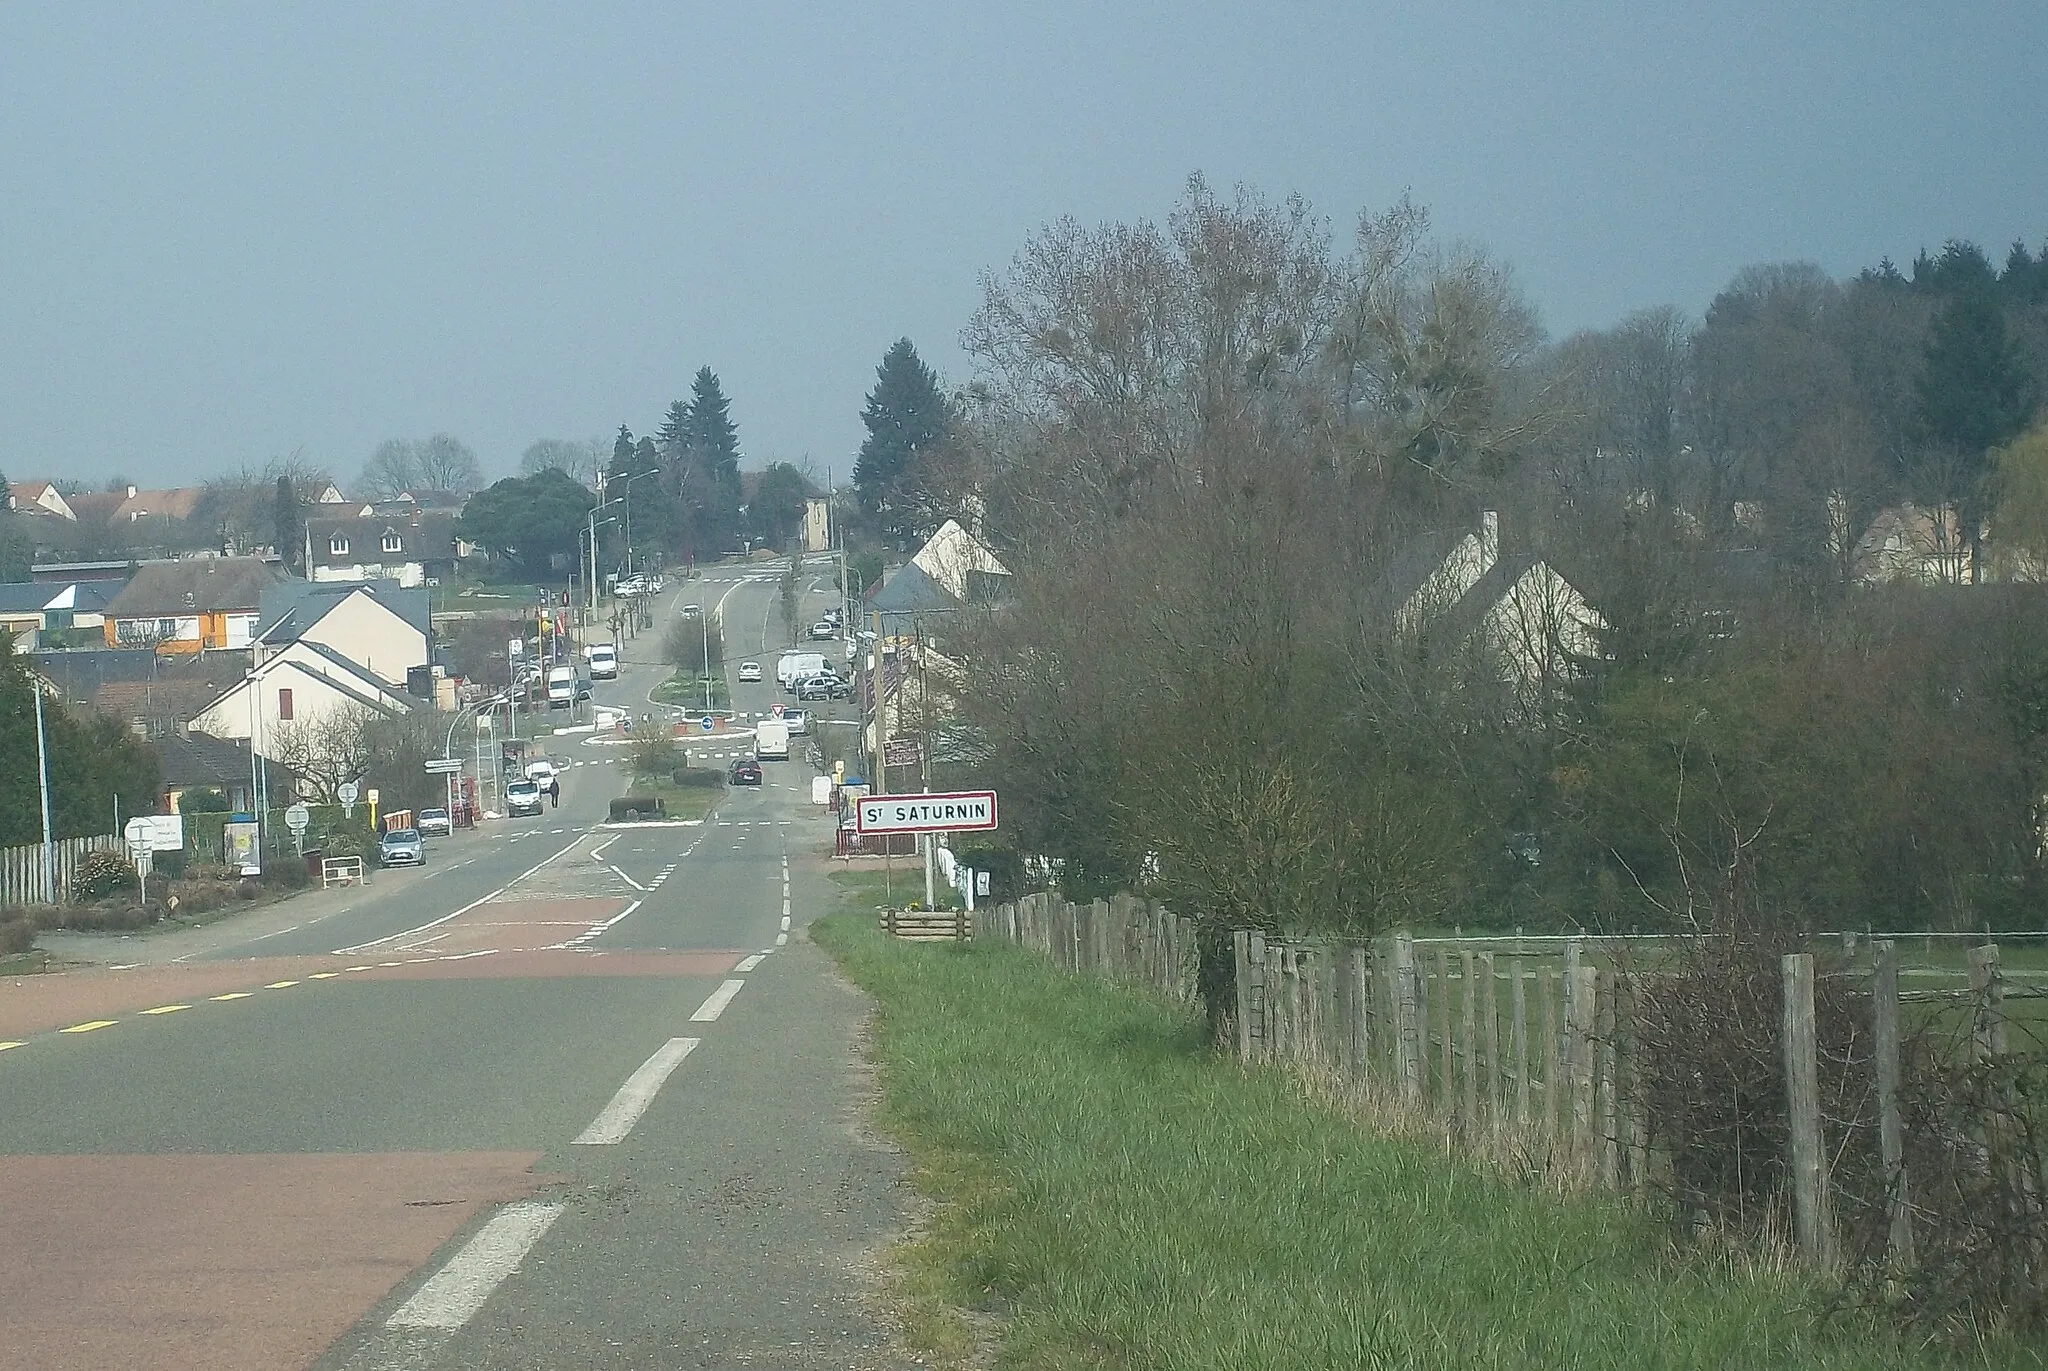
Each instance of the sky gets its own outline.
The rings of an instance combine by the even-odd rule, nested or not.
[[[649,432],[707,363],[723,380],[748,466],[789,459],[845,479],[864,432],[858,414],[884,350],[906,335],[950,384],[971,378],[958,335],[979,302],[980,282],[1049,222],[1163,220],[1195,171],[1215,185],[1305,196],[1342,238],[1359,214],[1412,195],[1442,235],[1479,243],[1506,261],[1555,338],[1667,302],[1696,315],[1744,264],[1810,259],[1838,276],[1962,236],[1988,247],[2048,241],[2048,4],[1959,0],[1479,3],[1160,3],[578,4],[17,0],[0,7],[0,470],[10,476],[179,485],[298,452],[348,482],[383,438],[457,434],[500,476],[532,440]]]

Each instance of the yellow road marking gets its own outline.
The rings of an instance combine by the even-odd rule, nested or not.
[[[298,980],[282,980],[267,985],[263,988],[272,989],[276,989],[287,988],[299,984]]]
[[[312,973],[308,979],[326,979],[335,978],[343,973],[333,972],[326,972],[324,973]]]
[[[230,992],[210,997],[214,1001],[231,1001],[251,997],[253,992]]]
[[[163,1015],[188,1009],[191,1006],[184,1004],[172,1004],[139,1011],[146,1015]]]
[[[95,1020],[64,1028],[60,1032],[68,1034],[81,1034],[112,1026],[119,1021],[111,1020]]]
[[[10,1050],[25,1045],[20,1041],[0,1041],[0,1051]]]

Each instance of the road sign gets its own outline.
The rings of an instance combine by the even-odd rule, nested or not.
[[[715,718],[710,715],[705,715],[699,721],[700,727],[703,732],[710,733],[715,727]]]
[[[856,826],[861,833],[884,833],[994,830],[997,826],[997,797],[994,791],[886,795],[860,798],[856,802]]]
[[[183,815],[149,815],[132,817],[124,827],[124,836],[131,848],[141,847],[150,851],[169,850],[182,850],[184,846]]]
[[[310,825],[310,811],[303,803],[295,803],[284,811],[284,821],[287,827],[295,836],[302,834]]]
[[[439,774],[450,774],[462,772],[465,762],[460,758],[438,758],[425,761],[425,769],[428,773]]]
[[[885,740],[883,747],[883,761],[885,766],[917,766],[921,760],[921,749],[919,740],[914,738]]]
[[[778,703],[772,707],[772,716],[778,719],[784,717],[786,707],[782,704]]]
[[[336,795],[341,804],[345,806],[351,806],[356,803],[360,793],[359,788],[355,782],[347,781],[340,784],[336,790]]]

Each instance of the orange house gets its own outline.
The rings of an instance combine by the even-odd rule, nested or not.
[[[262,592],[279,579],[260,558],[213,557],[144,564],[104,611],[103,630],[108,647],[151,648],[160,653],[192,653],[219,648],[249,648],[258,619]]]

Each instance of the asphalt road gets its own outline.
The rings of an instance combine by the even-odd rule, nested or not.
[[[899,1160],[862,1129],[856,1041],[863,1006],[802,934],[828,903],[829,818],[809,803],[809,766],[771,762],[763,788],[733,792],[705,822],[619,829],[601,823],[621,780],[601,739],[567,734],[551,748],[567,760],[560,809],[432,842],[423,870],[382,873],[360,890],[315,893],[201,929],[91,944],[110,969],[0,983],[0,1101],[0,1367],[797,1367],[892,1366],[871,1302],[871,1257],[898,1229]],[[771,667],[767,684],[735,687],[735,709],[763,711],[778,699],[771,669],[780,629],[772,572],[713,572],[664,598],[723,605],[729,655],[756,654]],[[660,629],[628,644],[629,667],[597,697],[646,709]],[[744,739],[713,737],[692,744],[702,753],[744,749]]]

